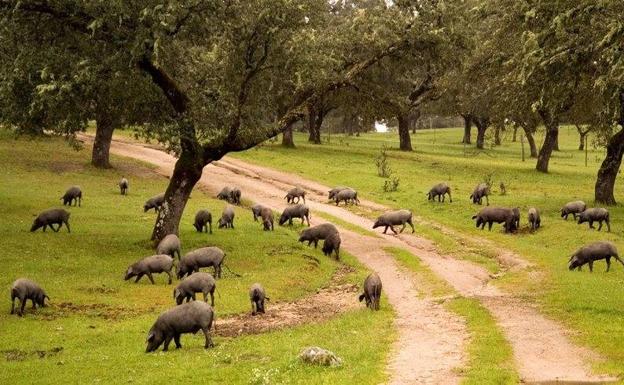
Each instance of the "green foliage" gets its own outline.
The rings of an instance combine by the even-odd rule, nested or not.
[[[377,175],[381,177],[386,178],[390,177],[392,170],[390,167],[387,154],[388,148],[384,145],[375,159],[375,163],[377,170]]]

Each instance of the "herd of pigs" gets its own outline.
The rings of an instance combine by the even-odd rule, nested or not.
[[[203,332],[205,336],[205,348],[213,347],[210,332],[214,320],[214,294],[216,287],[216,279],[221,279],[222,267],[228,268],[224,261],[226,253],[216,246],[204,247],[189,252],[182,256],[180,238],[175,234],[168,234],[157,245],[156,254],[142,259],[129,266],[125,274],[125,281],[135,277],[135,283],[145,276],[154,284],[153,274],[164,273],[168,274],[168,283],[172,285],[174,262],[178,258],[176,274],[180,281],[173,291],[176,306],[160,315],[149,331],[147,339],[147,352],[154,351],[164,344],[163,350],[167,351],[172,339],[177,348],[181,348],[180,339],[181,334]],[[305,202],[306,191],[296,186],[284,196],[289,205],[280,215],[279,225],[293,224],[293,219],[298,218],[309,227],[301,232],[298,242],[307,242],[316,248],[319,241],[323,241],[322,250],[325,255],[338,259],[341,240],[338,229],[330,222],[310,227],[310,211]],[[481,205],[484,197],[488,205],[471,218],[476,221],[476,226],[484,230],[485,224],[491,230],[493,223],[503,224],[505,232],[512,233],[520,228],[520,212],[519,208],[489,207],[490,188],[483,182],[476,187],[470,197],[473,203]],[[577,250],[568,261],[570,270],[579,269],[587,263],[593,272],[593,261],[605,259],[609,271],[611,257],[623,264],[613,243],[602,241],[590,244]],[[19,278],[13,284],[11,290],[11,314],[15,314],[15,299],[20,300],[20,306],[16,313],[22,316],[27,299],[31,301],[33,308],[45,306],[45,300],[50,298],[38,284],[25,278]],[[598,221],[600,231],[604,222],[610,232],[609,212],[603,208],[587,208],[583,201],[574,201],[566,204],[561,210],[561,217],[567,220],[570,214],[581,223],[588,222],[590,229]],[[58,207],[41,212],[35,219],[30,232],[49,227],[56,233],[64,224],[70,233],[69,212]],[[374,222],[373,229],[383,227],[385,235],[389,229],[396,235],[395,226],[402,226],[399,232],[403,232],[408,224],[415,233],[411,211],[403,209],[384,213]],[[225,187],[216,197],[228,202],[217,223],[219,229],[234,228],[235,211],[231,205],[240,205],[242,193],[238,188]],[[360,300],[365,300],[367,307],[378,311],[382,287],[380,277],[373,272],[365,280]],[[337,187],[329,191],[329,199],[337,204],[360,204],[357,192],[350,187]],[[253,315],[265,312],[266,292],[260,283],[254,283],[248,291]],[[254,221],[260,220],[265,231],[272,231],[274,227],[273,210],[260,204],[255,204],[251,208]],[[207,210],[201,210],[196,213],[193,225],[198,232],[212,232],[212,214]],[[451,188],[445,183],[438,183],[427,193],[429,201],[444,202],[446,194],[452,203]],[[61,199],[64,205],[82,206],[82,190],[77,186],[71,186]],[[157,214],[165,203],[164,193],[146,200],[143,208],[145,213],[153,209]],[[532,207],[527,211],[530,231],[537,231],[541,224],[539,209]],[[123,177],[119,183],[121,196],[128,193],[129,181]],[[213,274],[201,272],[200,268],[213,268]],[[204,301],[195,301],[198,293],[202,293]]]

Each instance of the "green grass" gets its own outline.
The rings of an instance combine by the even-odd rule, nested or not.
[[[233,338],[215,337],[216,349],[204,351],[201,335],[182,337],[183,350],[145,355],[145,335],[159,313],[173,306],[172,292],[174,285],[167,285],[165,275],[155,275],[156,286],[144,279],[137,284],[122,279],[128,264],[153,253],[148,240],[156,215],[142,212],[144,200],[166,189],[167,181],[145,164],[116,157],[112,159],[115,170],[97,170],[89,166],[89,149],[75,152],[59,139],[15,140],[0,130],[0,203],[4,274],[0,278],[0,287],[8,299],[11,282],[19,277],[28,277],[40,283],[51,297],[52,306],[32,312],[29,307],[24,318],[9,315],[9,300],[0,314],[0,383],[170,383],[174,380],[195,383],[261,383],[264,375],[275,381],[312,384],[361,382],[375,385],[387,379],[384,369],[389,347],[395,335],[390,308],[374,313],[361,308],[326,322],[304,325],[262,335]],[[196,191],[190,199],[181,222],[180,234],[184,253],[198,247],[215,245],[227,252],[226,262],[231,269],[243,275],[239,279],[227,274],[217,284],[216,307],[217,319],[250,310],[246,291],[253,282],[262,282],[273,302],[296,300],[308,296],[327,283],[340,264],[297,242],[297,228],[276,227],[274,232],[264,232],[247,209],[236,209],[235,230],[215,230],[213,235],[196,233],[192,225],[193,214],[200,208],[208,208],[217,218],[225,204]],[[83,207],[70,207],[72,232],[28,232],[34,215],[46,208],[60,206],[60,197],[68,186],[79,183],[84,192]],[[344,367],[337,369],[308,367],[298,363],[296,355],[306,345],[319,345],[333,350],[346,361]],[[360,284],[366,272],[353,258],[344,252],[343,261],[357,269],[344,280]],[[120,196],[116,184],[122,174],[130,179],[130,191],[127,197]],[[320,263],[313,263],[306,255],[313,255]],[[370,327],[379,332],[368,333]]]
[[[517,252],[536,266],[531,272],[508,273],[498,281],[504,288],[539,303],[545,313],[561,321],[575,332],[573,338],[603,354],[607,361],[596,363],[596,369],[617,375],[624,373],[624,271],[620,265],[607,275],[600,262],[595,272],[569,272],[566,266],[569,255],[580,246],[595,240],[611,240],[624,251],[624,205],[610,207],[613,233],[597,232],[560,218],[559,209],[565,202],[582,199],[593,207],[593,191],[597,171],[604,156],[604,149],[590,149],[586,167],[584,152],[578,151],[578,135],[573,127],[562,127],[559,140],[561,151],[554,153],[550,163],[550,174],[535,172],[535,160],[528,158],[522,163],[520,142],[513,143],[508,132],[502,145],[482,151],[459,144],[462,134],[461,129],[446,129],[433,131],[419,131],[412,139],[415,151],[410,153],[398,151],[398,134],[371,133],[357,137],[333,136],[331,144],[315,145],[306,144],[304,134],[295,135],[296,149],[286,149],[276,144],[266,144],[234,156],[247,161],[292,172],[329,185],[348,185],[357,189],[360,197],[398,208],[411,208],[416,215],[454,229],[464,237],[474,240],[475,245],[469,245],[475,252],[467,253],[459,240],[437,234],[437,230],[424,224],[418,226],[417,231],[439,243],[438,247],[482,264],[494,273],[497,269],[497,263],[489,247],[479,246],[478,238],[485,237],[497,245]],[[492,205],[520,207],[525,225],[527,208],[534,206],[540,208],[543,227],[533,235],[524,229],[514,235],[505,235],[497,224],[491,232],[476,229],[470,217],[482,207],[471,204],[468,197],[476,184],[484,180],[490,174],[495,186],[490,201]],[[384,179],[377,176],[374,160],[383,145],[390,146],[389,161],[394,175],[400,179],[399,191],[387,193],[382,190]],[[453,190],[453,203],[427,202],[425,195],[431,186],[442,181],[449,182]],[[620,197],[624,187],[619,177],[615,191]],[[507,186],[507,195],[501,195],[498,187],[501,181]],[[541,144],[544,134],[537,134],[536,141]]]
[[[465,320],[470,337],[467,350],[468,356],[466,367],[462,369],[461,373],[463,377],[462,384],[509,384],[518,383],[519,378],[514,366],[511,346],[504,337],[500,328],[488,311],[477,300],[460,297],[450,285],[438,277],[414,255],[402,249],[389,247],[384,250],[394,256],[401,266],[413,274],[419,294],[424,297],[446,297],[445,304],[447,309]]]
[[[510,346],[505,339],[502,333],[489,313],[476,299],[456,298],[446,304],[447,308],[466,319],[468,329],[471,335],[470,343],[468,345],[468,364],[463,374],[464,378],[462,383],[467,385],[494,384],[519,384],[519,377],[513,366],[513,354]]]

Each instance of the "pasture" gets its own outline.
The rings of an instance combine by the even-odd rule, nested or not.
[[[301,301],[329,284],[336,272],[348,271],[336,277],[339,284],[360,285],[367,272],[350,255],[343,253],[342,263],[327,258],[320,252],[297,242],[298,226],[291,228],[276,226],[273,233],[263,232],[247,208],[236,208],[235,230],[217,230],[216,222],[225,203],[196,190],[189,201],[180,228],[183,254],[197,247],[217,245],[227,252],[225,263],[243,277],[237,278],[224,269],[224,278],[218,281],[215,302],[217,325],[214,349],[204,350],[202,334],[182,336],[183,349],[146,355],[144,351],[147,332],[159,313],[174,306],[172,292],[178,280],[166,285],[166,274],[155,275],[156,284],[152,286],[146,276],[137,284],[122,279],[130,263],[154,253],[149,238],[155,217],[153,211],[143,213],[144,200],[166,189],[167,179],[156,174],[150,165],[114,156],[115,169],[99,170],[90,167],[87,149],[76,152],[60,139],[15,139],[5,130],[0,137],[1,184],[0,189],[0,231],[2,237],[5,272],[0,279],[4,299],[0,316],[0,383],[75,383],[83,381],[107,383],[168,383],[172,381],[230,383],[362,383],[377,384],[386,378],[383,368],[394,334],[392,309],[385,305],[380,312],[372,312],[362,306],[328,319],[256,335],[224,336],[219,335],[219,323],[230,317],[249,313],[248,287],[255,282],[262,282],[271,300],[267,305],[268,314],[274,304]],[[60,197],[68,186],[79,183],[84,192],[82,207],[69,207],[72,232],[29,232],[34,215],[44,209],[61,205]],[[33,312],[28,304],[23,318],[10,314],[9,295],[11,284],[17,277],[28,277],[41,284],[51,298],[51,306]],[[306,366],[296,358],[300,350],[308,345],[321,345],[342,357],[346,365],[337,369]],[[197,233],[192,226],[194,213],[202,207],[214,213],[213,235]],[[116,184],[123,174],[130,180],[129,195],[121,196]],[[357,339],[357,345],[352,344],[344,335]],[[374,334],[367,332],[371,327],[379,331]]]
[[[586,267],[583,272],[569,272],[567,266],[568,258],[576,249],[589,242],[600,240],[611,240],[624,251],[624,208],[620,205],[610,207],[612,232],[589,230],[587,224],[578,225],[570,218],[567,222],[560,218],[559,209],[567,202],[580,199],[593,208],[593,192],[596,174],[604,155],[604,148],[589,148],[587,167],[584,152],[578,150],[578,135],[573,127],[562,127],[559,138],[561,151],[554,152],[548,175],[535,171],[535,160],[528,157],[528,146],[525,141],[526,160],[521,162],[521,142],[511,142],[511,133],[507,132],[501,146],[492,147],[489,142],[483,152],[460,143],[462,133],[461,129],[419,130],[412,138],[414,152],[398,152],[398,135],[394,133],[369,133],[358,136],[332,135],[330,144],[325,136],[323,145],[307,144],[307,134],[295,134],[296,149],[283,148],[277,143],[267,142],[253,150],[232,155],[246,161],[287,171],[330,185],[346,185],[357,189],[360,197],[398,208],[410,208],[420,220],[416,228],[417,233],[435,241],[441,251],[483,264],[494,274],[502,272],[491,246],[479,242],[482,237],[515,252],[532,263],[534,267],[516,272],[508,272],[496,280],[497,284],[515,294],[539,305],[546,314],[569,327],[575,340],[594,349],[605,357],[607,361],[595,363],[595,369],[618,375],[624,372],[624,294],[624,267],[614,264],[611,272],[605,273],[605,263],[597,263],[592,275]],[[477,184],[487,180],[493,181],[493,192],[489,199],[492,206],[520,207],[521,213],[521,229],[516,235],[504,234],[500,225],[495,225],[491,231],[476,229],[471,216],[483,207],[471,203],[468,197]],[[374,160],[385,145],[392,176],[400,179],[398,192],[383,192],[384,178],[378,176]],[[426,194],[433,185],[445,181],[453,188],[453,203],[427,202]],[[540,209],[543,227],[533,234],[527,228],[527,209],[533,206]],[[622,180],[617,180],[616,197],[622,200]],[[443,234],[438,225],[454,230],[455,235]],[[506,195],[501,195],[499,182],[505,183]],[[538,144],[542,142],[544,134],[537,134],[535,138]],[[353,207],[354,212],[362,213],[361,209]],[[378,213],[368,213],[372,218]]]

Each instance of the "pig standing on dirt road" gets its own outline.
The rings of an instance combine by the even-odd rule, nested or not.
[[[378,227],[385,227],[383,232],[385,235],[389,227],[396,236],[397,233],[393,226],[402,225],[400,232],[403,232],[407,223],[411,226],[413,234],[416,231],[412,222],[412,212],[408,210],[398,210],[384,213],[376,220],[372,228],[374,229]]]
[[[364,292],[359,297],[359,301],[366,300],[366,306],[373,310],[379,310],[380,306],[380,300],[382,289],[382,285],[380,277],[377,273],[372,273],[364,280]]]
[[[270,300],[266,295],[264,288],[258,283],[254,283],[251,287],[249,291],[249,296],[251,304],[252,311],[252,315],[255,315],[259,313],[265,314],[265,300]]]

